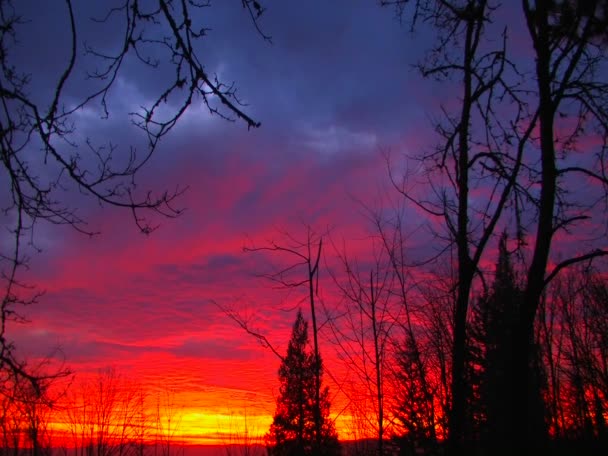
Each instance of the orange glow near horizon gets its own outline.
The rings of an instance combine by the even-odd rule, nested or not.
[[[127,432],[130,438],[151,445],[166,441],[168,434],[173,445],[219,445],[251,443],[264,444],[264,437],[272,422],[279,383],[276,372],[280,361],[273,354],[245,336],[242,342],[257,354],[253,359],[240,361],[236,367],[233,362],[208,360],[204,365],[193,359],[181,363],[181,373],[178,369],[178,360],[171,357],[141,360],[144,364],[136,363],[130,367],[120,363],[115,368],[98,370],[91,366],[86,370],[56,381],[49,397],[57,397],[57,413],[51,412],[49,420],[54,442],[62,447],[75,448],[84,446],[82,435],[95,435],[98,431],[96,409],[109,407],[114,409],[105,428],[110,440],[124,432],[120,428],[125,418],[123,411],[131,417],[133,429]],[[349,412],[347,400],[329,380],[326,374],[324,383],[329,386],[332,397],[332,415],[340,440],[349,440],[374,436],[361,434],[361,429],[353,430],[354,417]],[[324,358],[334,374],[337,361],[329,350]],[[164,382],[159,381],[157,368],[168,371]],[[195,372],[205,376],[206,381],[197,379]],[[100,402],[112,398],[105,405]],[[87,410],[88,415],[78,415]]]
[[[46,411],[43,419],[49,423],[50,437],[54,446],[68,448],[79,448],[98,441],[100,432],[104,433],[103,439],[111,444],[119,444],[122,437],[127,436],[127,440],[146,445],[201,445],[264,444],[264,437],[272,422],[272,413],[266,413],[253,407],[233,408],[224,406],[225,400],[221,394],[205,400],[211,405],[210,410],[185,405],[189,402],[198,402],[197,398],[176,394],[170,398],[174,403],[168,407],[155,402],[153,394],[148,394],[142,389],[128,392],[130,398],[127,406],[121,398],[115,398],[115,404],[96,404],[96,391],[86,391],[87,406],[74,402],[74,396],[67,395],[60,398],[55,405],[55,409]],[[332,415],[340,440],[352,440],[353,416],[343,412],[340,416]],[[102,424],[94,410],[103,409],[103,415],[111,418]],[[127,407],[130,411],[131,421],[126,425],[130,428],[125,431],[126,415],[121,411]],[[82,416],[80,411],[88,407],[91,411],[89,416]],[[139,397],[145,398],[141,411],[137,408],[142,404]],[[109,393],[105,390],[104,397],[113,396],[114,392]],[[118,389],[118,395],[124,393],[124,389]],[[93,383],[102,377],[96,376]],[[162,411],[170,408],[168,414]],[[132,388],[136,383],[129,383]],[[357,438],[374,436],[359,436]]]
[[[179,424],[169,441],[170,445],[221,445],[248,445],[255,444],[264,445],[264,438],[272,422],[272,416],[251,416],[216,414],[208,414],[198,411],[185,411],[175,417]],[[58,447],[69,448],[78,448],[74,441],[70,427],[64,422],[51,422],[49,428],[52,444]],[[345,415],[335,421],[340,441],[352,440],[352,433],[350,429],[352,417]],[[165,435],[156,435],[151,433],[140,441],[145,445],[161,445],[167,442]],[[375,436],[371,435],[367,437],[373,438]]]

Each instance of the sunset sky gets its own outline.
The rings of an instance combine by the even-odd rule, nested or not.
[[[425,109],[430,94],[411,67],[421,48],[389,9],[382,9],[372,1],[322,1],[268,2],[261,24],[274,43],[268,44],[256,33],[239,1],[216,2],[204,12],[211,30],[201,57],[210,71],[236,84],[247,113],[262,123],[261,128],[248,131],[244,124],[226,122],[195,103],[140,174],[139,187],[160,191],[181,186],[190,188],[176,203],[186,211],[177,220],[156,220],[161,226],[150,236],[141,235],[128,212],[96,205],[92,200],[66,193],[92,229],[101,233],[91,238],[65,227],[37,226],[36,241],[43,252],[33,256],[27,278],[46,292],[38,304],[24,311],[31,323],[10,328],[19,350],[28,357],[56,356],[78,375],[89,375],[108,365],[146,385],[161,385],[174,390],[182,408],[184,433],[202,435],[217,430],[220,415],[262,415],[261,427],[270,424],[278,388],[278,359],[224,315],[213,302],[240,310],[281,351],[285,351],[297,304],[306,290],[286,296],[255,276],[272,266],[266,256],[242,253],[242,246],[282,240],[281,230],[298,237],[305,234],[305,224],[321,231],[330,230],[335,242],[347,241],[365,250],[363,240],[368,231],[363,206],[376,207],[386,195],[387,176],[384,152],[400,153],[422,145],[429,124]],[[134,64],[125,67],[111,94],[109,120],[100,120],[101,108],[94,103],[77,114],[77,136],[111,141],[120,148],[142,144],[142,133],[129,125],[126,113],[134,111],[157,92],[153,74]],[[34,89],[44,93],[44,74],[56,74],[64,54],[58,47],[66,27],[64,5],[43,7],[37,2],[23,2],[36,34],[23,37],[23,65],[32,70]],[[87,18],[95,14],[82,2],[76,2],[78,24],[95,45],[115,38],[107,29],[100,38]],[[322,350],[328,370],[339,372],[333,347],[324,344]],[[322,284],[331,289],[329,274],[322,273]],[[324,252],[329,263],[333,254],[328,241]],[[75,76],[71,89],[78,94],[80,80]],[[344,398],[336,397],[336,413],[345,403]]]
[[[278,358],[230,320],[216,304],[235,309],[284,353],[299,301],[306,296],[306,289],[285,294],[257,276],[282,264],[285,259],[243,252],[243,247],[285,241],[284,232],[303,240],[308,226],[330,234],[330,239],[364,261],[369,257],[369,244],[364,242],[371,230],[363,208],[379,208],[399,199],[390,189],[385,158],[433,148],[431,121],[450,88],[425,83],[413,67],[430,41],[424,33],[412,34],[390,8],[380,8],[375,0],[268,1],[260,25],[273,38],[270,45],[257,34],[239,1],[217,1],[203,12],[211,30],[200,55],[210,72],[235,83],[246,112],[263,125],[250,131],[241,122],[231,123],[211,115],[200,102],[195,103],[161,145],[139,177],[138,188],[158,191],[189,187],[176,204],[186,210],[178,219],[154,219],[161,226],[148,237],[138,231],[129,212],[100,205],[72,191],[64,194],[98,235],[89,237],[69,228],[39,224],[35,240],[43,252],[33,255],[26,279],[46,292],[39,302],[23,311],[30,323],[11,326],[9,333],[22,355],[30,359],[50,356],[61,360],[78,375],[87,376],[109,365],[153,391],[164,388],[173,390],[182,414],[183,433],[198,443],[227,425],[230,415],[251,417],[263,434],[272,420],[278,388]],[[129,124],[128,115],[158,94],[155,74],[130,61],[116,82],[109,101],[110,119],[100,121],[101,107],[94,103],[77,113],[76,136],[110,141],[121,150],[144,144],[141,132]],[[29,0],[21,4],[37,33],[22,38],[22,64],[33,73],[33,93],[45,93],[45,75],[55,75],[65,56],[60,46],[66,25],[63,5]],[[89,21],[91,2],[75,2],[79,27],[93,44],[112,46],[121,38]],[[325,304],[331,308],[336,298],[326,269],[336,262],[330,241],[326,242],[320,287]],[[328,371],[339,380],[343,368],[326,336],[321,338],[321,348]],[[348,403],[328,376],[336,414]],[[405,213],[413,234],[422,222],[414,208]],[[348,412],[343,413],[337,430],[347,439]],[[76,97],[84,89],[76,76],[69,87]],[[430,247],[413,244],[412,255]]]

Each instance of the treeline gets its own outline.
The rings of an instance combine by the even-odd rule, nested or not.
[[[324,238],[307,227],[306,242],[298,242],[291,235],[285,245],[272,244],[273,254],[289,252],[279,272],[268,275],[291,291],[300,286],[310,292],[308,278],[313,277],[314,294],[323,305],[323,318],[317,317],[321,350],[342,364],[319,365],[318,372],[330,372],[332,395],[320,384],[319,391],[324,391],[321,423],[333,416],[350,416],[350,423],[340,427],[341,438],[356,441],[348,446],[349,454],[444,454],[448,452],[449,420],[452,405],[455,283],[451,263],[438,268],[435,263],[428,269],[410,267],[402,218],[393,218],[391,223],[379,216],[373,216],[372,255],[357,259],[346,247],[336,248],[338,262],[326,260],[330,280],[308,275],[308,269],[290,261],[296,253],[321,252]],[[559,275],[546,288],[534,322],[530,368],[532,374],[526,394],[529,406],[526,417],[536,438],[535,446],[545,451],[598,450],[608,448],[607,416],[608,412],[608,284],[605,276],[589,262],[582,262]],[[504,232],[496,241],[497,263],[485,267],[473,292],[467,321],[464,381],[467,398],[463,425],[463,447],[467,454],[511,454],[510,440],[521,438],[512,433],[513,422],[522,419],[512,394],[515,366],[515,345],[521,337],[517,326],[523,311],[525,263],[524,250]],[[280,374],[281,386],[273,426],[265,441],[274,454],[294,454],[294,444],[305,454],[321,454],[314,450],[316,434],[330,440],[322,449],[328,454],[337,454],[331,443],[332,427],[320,434],[315,432],[315,413],[303,413],[314,405],[316,363],[309,359],[309,368],[295,362],[292,352],[302,316],[299,312],[286,357],[274,350],[282,359]],[[299,341],[299,359],[306,359],[307,332],[301,329],[305,342]],[[342,394],[348,405],[341,403],[329,410],[329,398]],[[235,313],[230,314],[251,335],[261,338]]]
[[[545,449],[567,448],[571,445],[581,450],[606,448],[608,443],[606,420],[608,415],[608,286],[604,276],[590,267],[579,267],[568,272],[549,286],[543,296],[540,313],[535,320],[532,365],[533,377],[528,391],[529,413],[535,426],[531,431],[535,432]],[[398,341],[393,341],[393,363],[387,362],[387,379],[393,396],[387,408],[393,435],[400,448],[408,455],[423,450],[428,454],[443,450],[441,441],[447,436],[451,396],[450,379],[452,332],[448,286],[443,297],[438,287],[404,303],[405,322],[410,322],[403,327]],[[516,322],[521,311],[522,290],[518,272],[512,262],[503,236],[493,283],[475,297],[467,329],[467,351],[466,370],[467,400],[465,434],[469,454],[501,454],[509,452],[505,442],[520,437],[509,433],[511,422],[520,418],[508,392],[513,380],[513,345],[517,337]]]
[[[608,436],[606,421],[608,417],[608,289],[605,276],[591,269],[581,269],[569,273],[556,281],[545,297],[536,330],[537,338],[536,342],[541,359],[545,408],[550,434],[557,437],[586,439],[601,438],[605,441]]]
[[[141,386],[117,373],[114,369],[105,369],[94,376],[77,380],[73,378],[52,376],[44,378],[34,387],[31,382],[16,376],[5,379],[2,385],[0,420],[0,456],[46,456],[51,455],[78,456],[168,456],[175,453],[171,446],[177,443],[176,432],[180,423],[178,408],[170,391],[161,389],[156,393],[144,390]]]
[[[374,262],[361,265],[343,253],[339,256],[342,268],[333,268],[332,278],[343,299],[326,308],[322,344],[326,352],[335,350],[347,376],[333,379],[332,389],[347,396],[351,427],[341,430],[344,438],[361,439],[347,447],[350,454],[443,454],[448,430],[448,417],[451,400],[452,287],[446,274],[418,279],[411,275],[405,261],[405,244],[398,237],[399,227],[380,232]],[[67,456],[169,456],[175,453],[180,422],[178,407],[170,392],[161,390],[154,394],[109,368],[85,379],[39,375],[37,384],[21,376],[5,375],[0,392],[0,456],[44,456],[58,453]],[[552,447],[598,450],[608,445],[608,284],[602,274],[588,265],[572,269],[555,280],[547,289],[534,328],[533,382],[529,392],[537,433]],[[502,454],[504,440],[517,437],[508,434],[508,421],[519,419],[507,392],[512,378],[515,322],[521,309],[521,266],[508,250],[508,240],[505,234],[500,238],[497,265],[487,276],[493,279],[475,295],[468,327],[466,383],[469,388],[465,428],[470,454]],[[321,446],[327,454],[339,454],[334,424],[331,418],[329,390],[321,385],[321,412],[314,411],[317,365],[303,317],[299,312],[288,350],[279,373],[281,384],[274,421],[264,440],[272,454],[291,454],[299,444],[311,454],[316,439],[315,420],[322,420]],[[232,437],[226,449],[236,455],[243,451],[239,443],[260,455],[263,441],[259,436]],[[340,367],[329,364],[330,371]]]

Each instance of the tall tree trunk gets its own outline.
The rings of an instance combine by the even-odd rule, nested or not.
[[[384,410],[383,401],[382,366],[382,353],[379,340],[380,336],[378,328],[376,309],[376,302],[378,298],[376,289],[374,284],[373,271],[370,271],[370,292],[371,296],[370,300],[372,329],[373,333],[375,371],[376,375],[376,387],[378,410],[378,415],[377,419],[378,427],[378,454],[382,456],[384,455],[383,440],[384,429],[383,414]]]
[[[315,307],[315,279],[318,280],[319,265],[322,248],[322,238],[319,239],[318,249],[314,265],[312,264],[311,239],[311,234],[309,230],[308,239],[308,270],[309,298],[310,302],[314,349],[315,365],[315,400],[314,409],[315,439],[318,450],[322,447],[321,411],[320,406],[321,372],[321,362],[318,344],[318,331]]]
[[[541,185],[538,221],[533,256],[527,275],[526,287],[514,345],[514,387],[513,440],[527,446],[528,442],[534,445],[538,445],[543,436],[538,435],[537,418],[533,412],[533,383],[531,364],[535,317],[545,284],[545,274],[554,228],[553,220],[556,194],[556,181],[557,177],[553,125],[554,127],[555,108],[551,93],[551,77],[550,70],[551,58],[548,17],[548,1],[536,1],[535,10],[531,10],[528,1],[524,0],[524,9],[530,30],[534,30],[532,38],[536,54],[536,73],[539,97],[539,113],[541,168]]]
[[[458,285],[457,300],[455,304],[454,325],[454,335],[452,351],[452,406],[449,421],[449,451],[451,455],[461,454],[464,450],[466,414],[466,393],[465,370],[466,348],[466,321],[471,287],[474,272],[469,250],[468,222],[469,222],[468,206],[469,192],[469,133],[472,103],[472,82],[473,40],[475,21],[471,19],[467,21],[463,65],[464,70],[463,83],[464,92],[458,137],[458,199],[458,213],[456,242],[458,254]]]

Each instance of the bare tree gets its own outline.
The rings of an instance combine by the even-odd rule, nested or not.
[[[439,440],[446,436],[450,394],[450,358],[453,330],[452,322],[453,296],[451,283],[446,287],[439,276],[430,284],[414,280],[411,274],[411,266],[408,262],[405,226],[402,213],[396,212],[391,219],[385,220],[376,215],[374,221],[384,249],[390,260],[391,271],[394,276],[394,284],[391,293],[398,309],[392,316],[399,331],[392,341],[393,349],[390,376],[394,393],[390,406],[393,424],[396,429],[396,440],[403,451],[410,452],[423,451],[430,454],[437,449]]]
[[[95,377],[79,382],[78,387],[71,390],[66,406],[66,419],[72,440],[71,445],[76,455],[85,456],[141,456],[141,445],[145,438],[145,432],[149,425],[145,419],[145,403],[142,390],[138,385],[121,376],[113,368],[100,371]]]
[[[608,353],[606,339],[608,320],[608,288],[603,277],[587,265],[580,265],[557,279],[549,288],[550,296],[546,300],[545,306],[550,306],[553,331],[545,335],[545,350],[551,350],[554,355],[551,359],[547,354],[544,359],[549,373],[550,419],[554,432],[562,442],[569,440],[581,442],[597,441],[606,443],[606,390],[608,375]]]
[[[50,362],[46,359],[29,370],[39,380],[35,385],[26,377],[6,371],[0,387],[0,428],[1,436],[0,451],[4,454],[28,454],[32,456],[50,456],[58,443],[55,438],[56,430],[54,426],[65,391],[64,377],[45,374],[50,370],[49,366]]]
[[[558,278],[546,291],[539,307],[537,323],[538,327],[537,331],[541,357],[547,376],[547,391],[546,404],[548,419],[548,432],[558,440],[564,437],[564,405],[561,399],[562,385],[561,367],[564,355],[564,333],[561,329],[561,313],[559,307],[559,297],[561,293],[561,278]]]
[[[157,456],[158,449],[160,449],[160,456],[172,456],[172,447],[175,442],[176,434],[180,427],[181,423],[181,414],[180,407],[176,404],[175,392],[166,387],[157,393],[156,402],[155,431],[155,456]]]
[[[559,233],[569,233],[572,229],[584,234],[580,221],[594,221],[602,211],[600,203],[608,192],[605,155],[608,136],[608,84],[600,73],[606,64],[605,43],[605,25],[608,12],[606,3],[598,0],[583,2],[553,2],[524,0],[521,5],[535,53],[536,111],[534,123],[539,133],[534,143],[528,141],[528,146],[538,152],[541,167],[533,172],[533,178],[540,182],[540,193],[530,196],[536,214],[534,240],[524,296],[524,308],[520,315],[519,332],[514,356],[517,361],[514,397],[519,417],[513,424],[513,432],[526,440],[533,439],[537,434],[536,424],[528,412],[528,391],[531,378],[531,347],[534,331],[534,323],[545,287],[562,269],[582,261],[608,254],[607,250],[590,247],[587,251],[581,250],[550,268],[549,261],[553,239]],[[571,152],[580,148],[583,139],[596,136],[600,144],[597,148],[585,151],[589,158],[579,165],[571,163]],[[583,176],[596,184],[597,191],[583,197],[571,191],[572,176]],[[564,126],[565,119],[573,121],[573,127]]]
[[[229,429],[221,433],[225,436],[223,448],[225,456],[262,456],[266,454],[266,450],[262,433],[252,424],[245,408],[243,414],[235,415],[231,414],[228,425]]]
[[[2,409],[0,419],[2,430],[2,454],[18,456],[23,449],[26,448],[30,437],[33,433],[36,441],[32,446],[40,448],[40,441],[38,432],[28,432],[29,423],[28,422],[27,412],[22,401],[25,397],[25,392],[23,391],[25,380],[19,377],[15,377],[4,379],[2,387],[1,404]],[[31,384],[24,386],[30,392]]]
[[[336,312],[337,316],[329,319],[334,341],[338,349],[338,354],[354,377],[350,387],[351,407],[355,408],[355,415],[362,417],[362,424],[371,427],[376,438],[378,454],[383,455],[386,429],[385,406],[385,376],[391,330],[396,312],[391,307],[392,301],[393,273],[383,245],[377,241],[374,246],[375,256],[368,270],[363,271],[356,259],[349,258],[345,246],[340,250],[336,249],[340,262],[341,270],[331,274],[344,300],[344,309]],[[370,410],[374,412],[376,421],[371,421]]]

